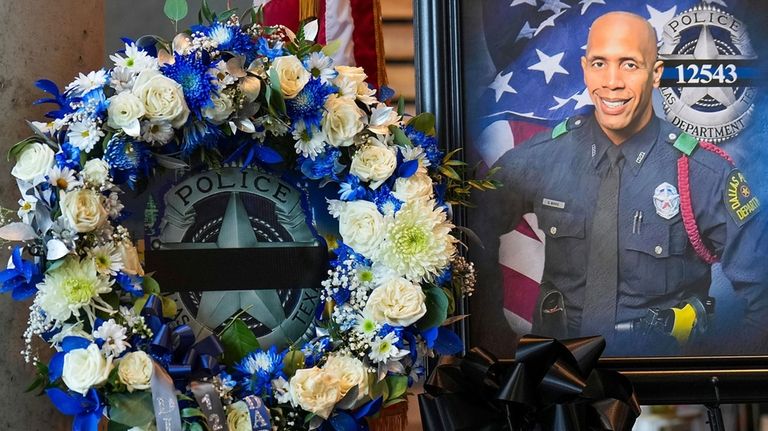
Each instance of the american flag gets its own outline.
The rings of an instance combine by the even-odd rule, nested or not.
[[[592,104],[584,85],[580,61],[585,52],[589,26],[598,17],[610,11],[629,11],[647,18],[660,37],[664,25],[675,16],[696,5],[710,5],[738,16],[748,10],[748,0],[486,0],[482,2],[482,23],[487,53],[496,69],[494,77],[475,93],[480,114],[469,119],[469,131],[476,137],[473,141],[474,149],[483,163],[489,167],[505,152],[539,132],[548,130],[561,121],[573,115],[591,112]],[[544,265],[544,234],[537,229],[536,216],[528,214],[516,229],[501,236],[499,256],[504,286],[504,312],[510,326],[518,335],[530,332],[532,318]]]

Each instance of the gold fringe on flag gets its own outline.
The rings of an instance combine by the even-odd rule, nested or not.
[[[367,420],[371,431],[404,431],[406,428],[408,420],[407,412],[408,412],[408,402],[401,402],[388,407],[381,410],[379,417]]]
[[[299,0],[299,22],[302,23],[317,18],[319,13],[319,0]]]

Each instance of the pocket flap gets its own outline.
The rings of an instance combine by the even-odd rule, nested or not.
[[[665,224],[659,224],[647,223],[642,225],[640,234],[630,234],[627,243],[627,249],[640,252],[658,258],[665,258],[670,256],[670,239],[669,226]]]
[[[548,237],[553,238],[571,237],[576,238],[584,238],[585,234],[585,216],[554,209],[542,208],[539,218],[539,228],[543,230]]]

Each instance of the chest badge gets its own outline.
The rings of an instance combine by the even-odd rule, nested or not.
[[[672,185],[666,182],[665,182],[656,187],[653,197],[654,206],[658,215],[666,219],[670,219],[679,213],[680,199],[677,189]]]

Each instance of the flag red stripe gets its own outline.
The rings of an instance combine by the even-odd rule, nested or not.
[[[504,308],[531,322],[532,320],[534,311],[538,295],[539,288],[539,284],[535,281],[516,271],[503,265],[500,265],[503,279],[504,291]]]
[[[540,241],[538,236],[530,225],[525,219],[521,219],[520,223],[516,226],[515,230],[520,233],[533,239]]]
[[[363,68],[368,76],[367,82],[378,87],[379,77],[375,29],[376,29],[374,6],[374,0],[350,0],[354,25],[353,38],[354,48],[354,55],[356,66]]]

